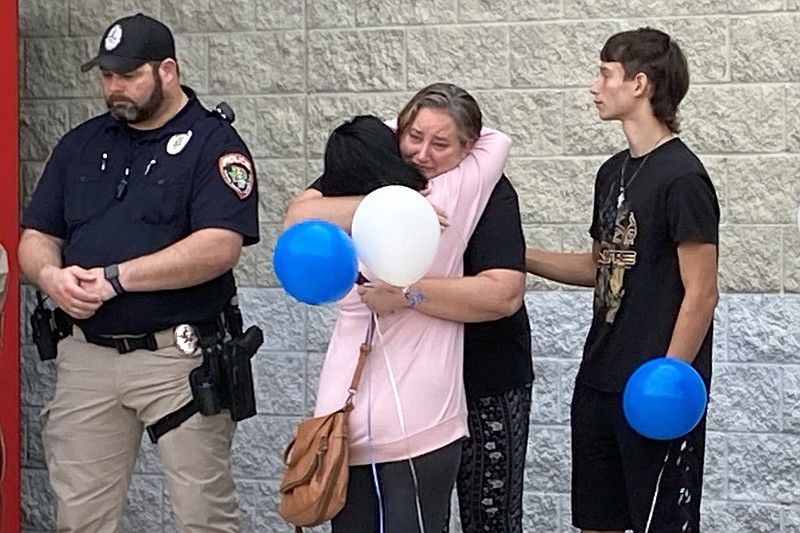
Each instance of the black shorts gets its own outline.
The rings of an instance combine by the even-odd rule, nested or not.
[[[684,437],[670,441],[651,440],[641,436],[630,427],[622,412],[622,394],[602,392],[577,382],[571,408],[572,450],[572,523],[577,528],[593,530],[632,530],[636,533],[699,533],[699,524],[705,438],[705,415],[696,428]]]

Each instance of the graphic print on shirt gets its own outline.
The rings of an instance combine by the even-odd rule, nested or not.
[[[612,324],[620,307],[625,294],[624,279],[626,271],[636,265],[637,259],[637,252],[631,249],[635,242],[638,232],[638,225],[635,214],[625,202],[618,211],[612,204],[605,209],[602,219],[602,239],[600,243],[599,263],[598,268],[599,272],[595,287],[595,312],[605,311],[605,323]]]

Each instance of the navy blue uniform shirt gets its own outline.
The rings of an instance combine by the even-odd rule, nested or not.
[[[183,87],[190,99],[182,110],[161,128],[148,131],[136,130],[106,113],[85,122],[67,133],[53,149],[22,221],[23,227],[37,230],[64,240],[63,264],[90,268],[118,263],[161,250],[204,228],[225,228],[243,235],[245,246],[259,241],[258,204],[255,171],[250,153],[234,128],[217,113],[204,109],[191,89]],[[211,281],[184,289],[122,294],[103,304],[90,319],[75,321],[86,332],[97,334],[138,334],[158,331],[179,323],[203,321],[215,318],[236,291],[233,273],[229,271]]]

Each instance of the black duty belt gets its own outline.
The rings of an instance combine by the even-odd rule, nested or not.
[[[106,336],[98,335],[82,332],[85,339],[88,343],[94,344],[100,346],[114,348],[121,354],[125,354],[133,351],[142,349],[151,351],[155,351],[175,344],[173,329],[155,333],[147,334],[139,336]]]

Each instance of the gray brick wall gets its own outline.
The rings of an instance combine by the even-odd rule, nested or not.
[[[138,10],[158,16],[175,30],[183,76],[209,106],[226,99],[237,110],[237,126],[251,146],[260,169],[262,244],[246,251],[238,271],[246,314],[265,330],[267,340],[256,361],[259,416],[242,424],[236,438],[235,465],[247,532],[289,531],[274,511],[281,453],[294,423],[312,409],[318,374],[333,317],[332,309],[299,305],[278,289],[270,261],[286,202],[318,174],[325,137],[337,122],[357,112],[392,116],[418,87],[440,79],[462,84],[479,98],[489,123],[507,131],[515,140],[508,172],[520,192],[526,236],[531,244],[565,251],[586,249],[592,175],[602,160],[625,144],[617,125],[599,122],[587,91],[596,65],[598,49],[610,33],[647,24],[673,33],[688,54],[693,83],[684,105],[684,140],[701,155],[720,194],[723,217],[720,257],[722,299],[718,309],[714,383],[710,411],[704,511],[705,532],[800,533],[800,299],[800,241],[794,218],[800,193],[800,3],[796,0],[648,0],[305,0],[24,0],[20,1],[21,183],[26,200],[50,148],[63,131],[102,110],[96,78],[77,69],[94,52],[101,32],[112,19]],[[530,277],[527,304],[531,315],[537,377],[526,478],[526,532],[569,532],[568,412],[571,389],[588,320],[590,295]],[[38,413],[53,391],[54,367],[38,362],[26,326],[22,357],[23,479],[23,530],[31,532],[54,531],[54,511],[42,459]],[[156,455],[146,440],[136,467],[123,531],[175,531]],[[26,288],[23,324],[33,297]]]

